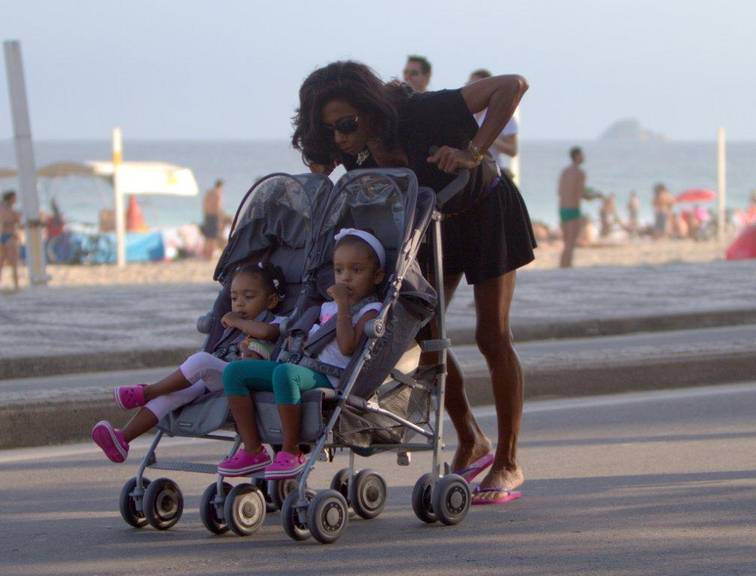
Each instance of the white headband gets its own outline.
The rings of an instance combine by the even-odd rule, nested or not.
[[[338,241],[347,236],[355,236],[368,243],[375,253],[379,261],[380,269],[384,269],[385,265],[385,251],[380,241],[373,235],[366,231],[352,228],[342,228],[335,236],[335,240]]]

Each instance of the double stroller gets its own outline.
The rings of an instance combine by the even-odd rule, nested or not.
[[[230,277],[238,266],[259,261],[281,267],[287,282],[287,297],[275,312],[288,316],[272,358],[296,363],[313,352],[303,337],[318,318],[311,312],[327,299],[326,290],[333,282],[332,257],[335,233],[342,228],[369,228],[386,249],[386,279],[378,292],[384,306],[378,316],[366,324],[364,337],[334,389],[318,388],[302,393],[301,442],[310,449],[305,467],[296,479],[267,481],[259,476],[232,487],[212,464],[157,459],[157,448],[163,435],[206,438],[232,441],[231,455],[241,442],[230,426],[228,405],[221,393],[208,394],[166,416],[158,425],[158,431],[134,478],[125,483],[120,496],[120,512],[129,525],[168,529],[182,517],[183,497],[177,483],[165,477],[151,482],[144,475],[147,468],[215,474],[217,479],[203,493],[200,504],[201,522],[216,535],[231,530],[242,536],[257,532],[268,513],[279,509],[285,533],[296,541],[312,536],[322,544],[337,540],[348,524],[350,509],[360,518],[371,519],[381,514],[387,499],[387,482],[374,470],[355,471],[353,455],[367,456],[386,451],[396,451],[398,464],[409,464],[411,451],[433,451],[431,471],[418,478],[412,493],[412,509],[422,522],[460,523],[468,512],[471,500],[469,485],[462,477],[447,472],[441,460],[443,414],[447,348],[443,297],[424,279],[417,259],[421,246],[430,235],[433,277],[442,278],[440,206],[465,185],[468,174],[462,174],[440,193],[419,186],[413,172],[403,169],[349,171],[333,186],[327,177],[313,174],[299,175],[273,174],[258,181],[244,197],[235,216],[229,240],[213,276],[222,286],[212,311],[198,321],[198,329],[207,334],[204,350],[213,353],[223,346],[220,318],[230,309]],[[281,425],[273,393],[255,392],[254,401],[260,440],[276,448],[282,444]],[[337,449],[349,450],[349,466],[335,473],[328,490],[313,491],[307,480],[317,460],[332,461]],[[420,350],[435,353],[436,362],[419,365]],[[336,337],[321,330],[314,336],[326,342]],[[420,330],[432,321],[436,330]]]

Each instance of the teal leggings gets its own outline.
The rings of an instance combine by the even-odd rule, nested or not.
[[[242,360],[229,363],[223,371],[223,383],[226,396],[246,396],[255,391],[273,391],[277,404],[299,404],[301,400],[301,392],[316,388],[332,387],[330,381],[324,374],[293,364],[280,363],[266,360]]]

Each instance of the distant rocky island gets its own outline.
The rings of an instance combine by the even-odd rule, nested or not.
[[[669,137],[667,135],[653,131],[643,127],[637,119],[629,118],[631,119],[622,119],[615,122],[608,127],[600,136],[600,140],[617,141],[637,142],[658,141],[668,141]]]

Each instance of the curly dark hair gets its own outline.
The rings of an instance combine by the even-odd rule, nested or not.
[[[268,294],[276,294],[280,300],[286,299],[286,286],[284,273],[280,268],[271,264],[264,264],[261,262],[241,265],[233,271],[233,279],[238,275],[245,274],[255,277],[259,277],[262,281],[266,289]]]
[[[385,150],[397,149],[398,137],[398,108],[408,93],[404,86],[394,82],[385,84],[372,69],[362,63],[351,61],[339,61],[317,69],[308,76],[299,91],[300,104],[293,119],[294,133],[292,137],[292,146],[301,152],[305,163],[329,164],[334,161],[341,161],[341,153],[335,145],[332,134],[324,128],[321,118],[322,109],[330,100],[343,99],[360,112],[370,127],[371,136],[378,139]]]

